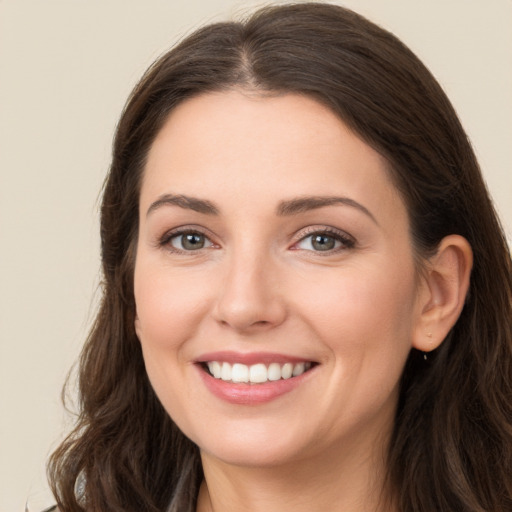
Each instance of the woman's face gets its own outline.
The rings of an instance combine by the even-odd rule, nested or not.
[[[135,268],[136,327],[149,378],[165,409],[186,435],[199,445],[205,456],[235,464],[264,466],[320,456],[368,450],[387,441],[396,407],[398,382],[411,345],[412,333],[419,316],[418,286],[406,209],[388,175],[384,159],[349,130],[330,110],[310,98],[291,94],[267,98],[233,91],[207,94],[183,102],[171,114],[150,150],[142,185],[140,203],[140,227]]]

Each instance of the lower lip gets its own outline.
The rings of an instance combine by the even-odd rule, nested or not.
[[[200,366],[197,366],[202,379],[209,391],[217,397],[229,403],[240,405],[256,405],[269,402],[281,396],[290,392],[305,381],[313,370],[309,370],[300,376],[257,384],[235,383],[214,378]]]

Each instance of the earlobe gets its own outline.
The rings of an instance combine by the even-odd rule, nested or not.
[[[140,321],[137,312],[135,312],[134,327],[137,338],[140,340]]]
[[[468,290],[473,259],[472,248],[464,237],[457,235],[449,235],[442,240],[435,255],[428,260],[422,279],[418,308],[418,320],[415,325],[412,343],[413,347],[425,353],[435,349],[441,344],[455,324],[463,308]]]

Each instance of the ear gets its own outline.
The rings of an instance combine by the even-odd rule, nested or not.
[[[418,296],[418,314],[417,321],[414,327],[412,343],[413,347],[424,352],[429,352],[439,347],[459,317],[464,305],[469,286],[473,257],[471,246],[466,239],[458,235],[449,235],[442,240],[436,253],[427,261],[425,270],[422,275]]]
[[[140,340],[140,328],[141,330],[140,321],[136,310],[135,312],[134,327],[137,338]]]

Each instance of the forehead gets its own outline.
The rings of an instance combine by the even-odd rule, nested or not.
[[[259,96],[241,91],[231,91],[204,94],[185,101],[173,110],[154,142],[149,152],[142,185],[141,207],[163,193],[187,194],[227,202],[235,195],[243,195],[248,204],[277,202],[288,196],[341,194],[350,196],[355,200],[373,203],[380,209],[398,203],[403,208],[403,204],[389,176],[386,160],[357,136],[328,108],[311,98],[296,94],[270,96]]]

